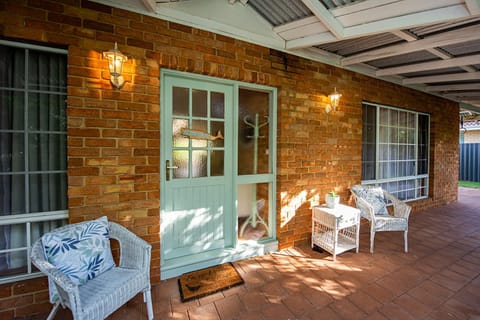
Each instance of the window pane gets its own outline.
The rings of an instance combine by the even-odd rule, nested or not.
[[[28,75],[29,89],[36,90],[61,92],[66,90],[66,81],[67,55],[53,54],[35,50],[29,50],[29,64]]]
[[[173,169],[173,177],[176,178],[188,178],[189,176],[189,166],[188,168],[189,160],[189,152],[186,150],[177,150],[173,151],[173,158],[172,162],[174,167],[175,166],[179,168]]]
[[[224,94],[222,93],[215,92],[211,92],[211,117],[214,118],[218,118],[223,119],[224,117]]]
[[[25,162],[24,133],[16,133],[12,134],[10,133],[0,132],[0,150],[1,154],[0,163],[0,173],[19,172],[23,172],[25,169]]]
[[[24,97],[23,93],[19,92],[14,92],[6,90],[0,90],[0,130],[24,130]]]
[[[173,108],[172,112],[174,116],[188,116],[189,114],[189,89],[187,88],[173,87],[173,99],[172,97]]]
[[[0,215],[8,215],[21,214],[26,213],[25,202],[25,175],[21,174],[15,174],[13,175],[0,175]]]
[[[29,134],[29,167],[31,171],[42,171],[63,170],[67,170],[66,161],[66,135],[62,134]]]
[[[402,199],[414,199],[418,197],[426,197],[428,192],[428,185],[418,186],[416,175],[428,173],[428,131],[429,119],[428,115],[392,108],[375,105],[364,104],[362,117],[363,121],[362,168],[362,180],[369,183],[374,184],[380,179],[384,180],[395,179],[395,181],[383,182],[379,184]],[[378,158],[371,157],[377,141],[369,142],[370,137],[369,132],[376,131],[369,129],[370,125],[377,129],[379,134]],[[379,124],[367,122],[374,117],[368,117],[372,108],[379,111]],[[377,172],[378,176],[374,177]]]
[[[25,88],[25,50],[21,48],[16,48],[8,46],[0,45],[0,86],[10,88]]]
[[[207,162],[208,160],[207,155],[207,151],[203,150],[197,150],[192,152],[192,177],[206,177],[207,175]]]
[[[207,136],[209,134],[208,129],[208,122],[205,120],[193,120],[192,123],[192,129],[199,132],[203,133]],[[202,138],[203,139],[198,139],[194,137],[191,138],[192,147],[196,147],[197,148],[201,147],[203,148],[207,147],[207,140]]]
[[[225,133],[224,126],[224,122],[216,121],[212,121],[211,124],[211,135],[213,135],[216,137],[220,137],[220,134],[223,138],[218,138],[212,141],[211,142],[211,146],[214,147],[218,148],[222,148],[224,147],[224,131]]]
[[[269,183],[259,183],[257,184],[244,184],[238,185],[237,203],[238,221],[238,240],[258,240],[269,236],[269,227],[270,223],[269,218],[269,210],[268,206],[269,202]]]
[[[222,150],[216,150],[211,152],[211,161],[210,168],[211,176],[223,176],[224,174],[224,151]]]
[[[199,90],[193,89],[192,92],[192,115],[195,117],[207,117],[207,91],[203,90]]]
[[[43,94],[30,94],[29,96],[28,125],[31,130],[52,131],[59,131],[66,132],[65,95]]]
[[[240,89],[239,94],[238,135],[238,170],[240,175],[262,173],[270,173],[269,163],[270,159],[269,150],[269,130],[268,119],[270,106],[268,93],[244,89]]]
[[[67,203],[67,180],[66,173],[52,173],[48,174],[31,174],[29,178],[30,198],[30,213],[50,211],[65,210],[68,208]]]
[[[172,140],[173,147],[188,147],[189,145],[189,139],[184,135],[183,134],[183,129],[189,128],[188,127],[188,120],[182,119],[173,119],[172,122]]]

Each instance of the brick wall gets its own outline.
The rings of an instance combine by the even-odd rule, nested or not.
[[[457,196],[458,158],[458,108],[457,104],[409,89],[320,63],[307,60],[209,32],[81,0],[10,0],[0,2],[0,37],[68,47],[68,173],[70,222],[76,222],[104,215],[123,224],[153,245],[152,262],[152,282],[159,282],[160,251],[159,226],[159,142],[160,134],[159,75],[161,67],[278,87],[278,168],[277,191],[277,235],[281,248],[309,242],[311,206],[323,201],[324,194],[335,187],[345,201],[349,198],[348,187],[361,181],[361,101],[364,100],[431,113],[430,198],[412,203],[414,211],[455,201]],[[0,318],[18,317],[44,311],[47,305],[46,281],[42,278],[0,286]],[[111,48],[118,41],[119,49],[130,58],[125,65],[125,86],[119,91],[110,84],[106,61],[102,59],[102,52]],[[334,86],[343,94],[338,112],[326,114],[323,107]]]

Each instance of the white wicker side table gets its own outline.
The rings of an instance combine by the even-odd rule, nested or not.
[[[312,207],[312,247],[317,246],[332,254],[334,262],[336,259],[336,255],[355,248],[358,254],[359,242],[360,216],[360,210],[343,204],[339,204],[333,209],[324,205]]]

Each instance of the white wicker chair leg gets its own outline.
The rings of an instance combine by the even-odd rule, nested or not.
[[[53,307],[47,318],[47,320],[53,320],[55,318],[56,312],[57,312],[60,305],[60,301],[57,301]]]
[[[148,318],[149,320],[153,320],[154,316],[153,315],[153,311],[152,302],[151,293],[150,289],[148,289],[143,292],[144,296],[144,302],[146,303],[147,309]]]
[[[408,231],[405,231],[404,234],[404,245],[405,253],[408,253]]]
[[[372,253],[373,255],[374,251],[374,244],[375,232],[373,232],[375,231],[371,232],[370,237],[370,253]]]

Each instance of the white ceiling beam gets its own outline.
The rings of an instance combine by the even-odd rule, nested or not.
[[[480,84],[478,83],[467,83],[465,84],[460,84],[444,85],[432,86],[428,86],[424,89],[428,92],[452,91],[480,90]]]
[[[305,37],[286,41],[285,46],[286,49],[296,49],[310,47],[324,43],[333,42],[339,40],[330,32],[323,32],[325,33],[321,33],[310,36]]]
[[[402,85],[417,84],[441,82],[465,81],[470,80],[480,80],[480,72],[476,72],[470,73],[464,72],[466,73],[446,74],[442,75],[426,76],[407,78],[402,80]]]
[[[322,22],[315,16],[310,17],[306,18],[294,21],[294,22],[286,24],[273,28],[273,32],[277,33],[281,37],[286,40],[291,40],[305,37],[313,35],[319,33],[327,32],[328,30]]]
[[[427,49],[476,40],[480,39],[480,26],[478,25],[468,27],[427,37],[428,38],[390,46],[358,54],[342,59],[342,65],[344,66],[393,56]]]
[[[156,10],[156,0],[142,0],[143,5],[146,7],[147,11],[151,12],[155,12]]]
[[[343,38],[343,34],[344,28],[328,9],[323,6],[320,1],[316,0],[301,0],[320,21],[325,25],[336,38],[341,39]]]
[[[472,15],[475,15],[480,14],[480,0],[465,0],[466,5],[469,11]]]
[[[367,23],[346,27],[345,26],[343,34],[345,38],[352,37],[356,37],[384,32],[388,32],[397,29],[402,29],[409,28],[421,25],[438,23],[454,19],[464,18],[470,16],[469,12],[464,5],[453,6],[444,8],[440,8],[427,11],[421,12],[374,21]]]
[[[478,55],[474,55],[457,58],[453,58],[446,60],[441,60],[419,63],[396,67],[386,68],[378,70],[376,73],[377,76],[386,76],[390,75],[403,74],[413,72],[423,71],[448,68],[476,64],[480,62],[480,54],[476,54]]]
[[[441,0],[429,1],[407,0],[401,0],[403,1],[398,1],[387,3],[366,9],[354,11],[347,14],[340,14],[336,11],[332,10],[332,14],[337,18],[344,27],[349,27],[381,20],[390,19],[397,17],[405,16],[410,17],[415,14],[422,12],[426,12],[429,14],[435,14],[436,10],[443,8],[442,13],[446,12],[456,14],[460,8],[462,11],[467,13],[463,1],[455,0]],[[439,17],[435,15],[431,18],[438,19]]]

